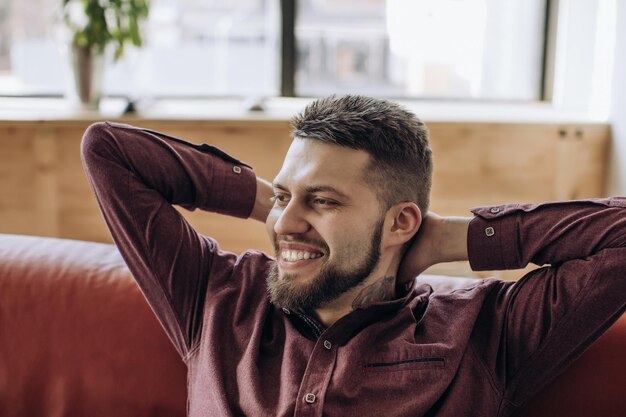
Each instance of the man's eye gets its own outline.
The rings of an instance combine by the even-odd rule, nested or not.
[[[271,202],[274,203],[283,203],[287,202],[287,196],[281,194],[277,194],[270,198]]]
[[[333,206],[337,204],[334,201],[322,198],[316,198],[312,201],[317,205],[324,206]]]

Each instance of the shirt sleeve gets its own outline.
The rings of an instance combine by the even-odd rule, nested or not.
[[[126,125],[102,122],[90,126],[85,133],[81,145],[81,154],[84,168],[102,214],[116,244],[138,284],[177,350],[184,358],[198,339],[201,326],[204,303],[210,301],[211,287],[216,291],[229,279],[236,260],[235,255],[219,252],[216,242],[197,233],[172,205],[179,205],[189,210],[200,209],[244,218],[249,216],[254,204],[256,189],[256,177],[251,168],[214,147],[205,144],[197,145],[159,133]]]
[[[487,336],[482,354],[502,389],[503,399],[511,408],[517,408],[560,373],[623,314],[626,304],[626,198],[612,198],[531,205],[514,205],[478,208],[473,210],[475,217],[470,224],[468,236],[468,248],[470,263],[475,270],[489,270],[522,268],[531,262],[546,266],[531,272],[512,285],[504,284],[489,299],[489,317],[485,318],[495,330]]]

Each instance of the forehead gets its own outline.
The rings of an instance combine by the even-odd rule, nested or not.
[[[333,144],[324,143],[318,140],[295,138],[292,143],[287,153],[280,171],[274,181],[284,186],[290,187],[317,185],[331,185],[345,192],[350,191],[350,187],[365,186],[363,174],[370,160],[370,156],[366,151],[353,149]]]

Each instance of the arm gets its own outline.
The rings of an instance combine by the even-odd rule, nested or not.
[[[549,266],[531,272],[514,284],[501,282],[486,298],[473,337],[476,352],[499,385],[506,403],[513,409],[520,406],[572,362],[623,313],[626,303],[626,198],[528,205],[512,205],[473,209],[475,216],[472,220],[429,218],[425,225],[433,226],[416,239],[403,264],[408,275],[440,261],[469,259],[474,270],[491,270],[521,268],[531,262]],[[465,236],[467,244],[465,255],[459,249]]]
[[[470,226],[468,237],[469,260],[474,269],[504,269],[525,267],[529,262],[547,266],[531,272],[512,285],[503,283],[498,291],[494,291],[485,302],[485,308],[480,319],[484,325],[476,339],[477,349],[487,368],[492,370],[494,380],[499,381],[505,401],[513,408],[520,406],[568,366],[616,320],[623,314],[626,301],[626,198],[551,203],[536,205],[516,205],[480,208],[473,211],[477,216]]]
[[[400,284],[409,282],[429,267],[439,263],[468,260],[467,237],[471,217],[442,217],[430,211],[424,218],[420,227],[400,266],[398,275]]]
[[[84,135],[81,149],[84,167],[98,204],[115,242],[144,294],[182,357],[191,349],[198,337],[202,322],[202,312],[205,299],[228,283],[235,260],[234,255],[218,252],[215,241],[198,234],[171,205],[176,204],[191,210],[200,209],[246,218],[256,206],[256,178],[251,168],[208,145],[195,145],[154,132],[129,126],[109,123],[98,123],[90,127]],[[264,213],[259,202],[255,215],[261,219]]]
[[[472,210],[477,217],[442,217],[431,212],[426,215],[422,224],[402,262],[399,275],[403,281],[412,279],[431,266],[438,263],[469,260],[474,270],[498,270],[523,268],[532,262],[538,265],[557,264],[570,260],[584,258],[606,248],[623,246],[626,239],[623,228],[624,219],[621,214],[626,206],[626,199],[615,198],[606,200],[554,203],[535,205],[512,205],[500,207],[483,207]],[[613,208],[608,213],[601,208]],[[523,228],[519,228],[522,218],[524,222]],[[572,213],[568,213],[564,208],[569,208]]]
[[[530,263],[557,266],[567,261],[587,258],[609,248],[623,248],[626,244],[626,198],[613,198],[539,204],[517,204],[473,209],[475,216],[468,238],[469,260],[474,270],[494,270],[523,268]]]
[[[270,211],[271,211],[272,205],[271,199],[274,195],[271,183],[263,179],[257,177],[256,182],[256,194],[255,203],[249,218],[265,223]]]

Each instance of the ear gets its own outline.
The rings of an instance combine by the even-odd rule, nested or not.
[[[418,206],[412,202],[403,202],[395,205],[390,208],[387,215],[390,226],[388,230],[388,234],[386,243],[390,246],[400,246],[407,242],[417,233],[422,221],[422,215]]]

